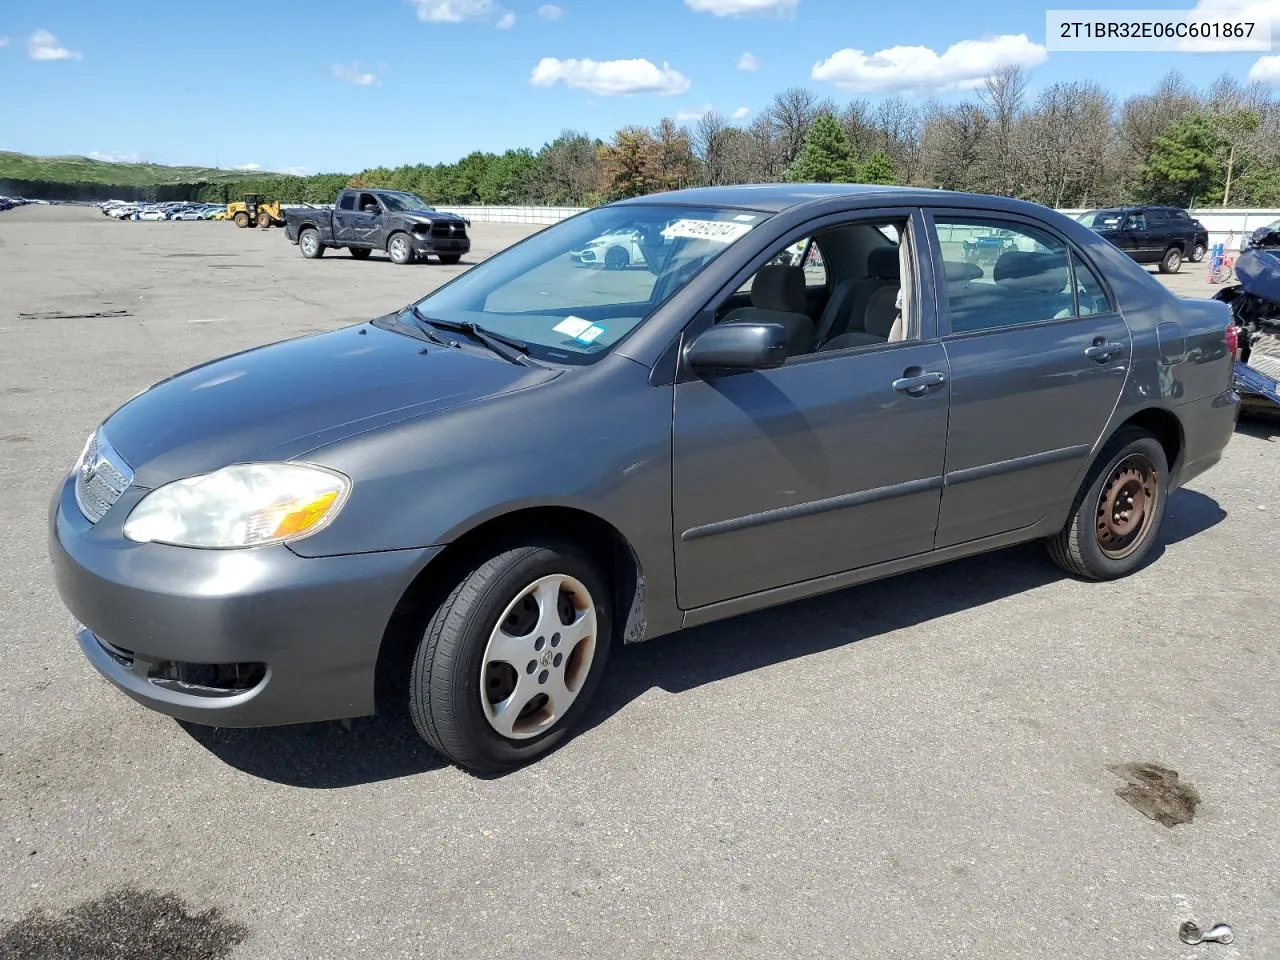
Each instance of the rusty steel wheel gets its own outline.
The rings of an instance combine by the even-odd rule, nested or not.
[[[1176,459],[1176,452],[1171,452],[1149,432],[1137,426],[1127,425],[1119,429],[1096,458],[1073,499],[1066,521],[1057,533],[1047,538],[1046,544],[1055,563],[1070,574],[1094,581],[1121,578],[1141,567],[1157,542],[1165,510],[1170,472],[1169,459]]]
[[[1141,546],[1150,528],[1154,512],[1147,508],[1155,504],[1158,491],[1159,475],[1155,467],[1147,457],[1140,453],[1133,453],[1117,464],[1106,481],[1099,499],[1095,528],[1098,545],[1104,555],[1113,560],[1123,559]]]

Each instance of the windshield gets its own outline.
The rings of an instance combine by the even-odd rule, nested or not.
[[[388,208],[392,211],[422,211],[433,212],[434,208],[430,207],[418,196],[411,194],[399,192],[384,192],[379,194]]]
[[[607,351],[720,254],[768,218],[769,214],[733,209],[654,204],[602,206],[557,223],[484,262],[416,303],[425,315],[448,322],[472,322],[491,331],[524,341],[536,357],[564,363],[586,363]]]
[[[1123,217],[1123,212],[1119,210],[1100,210],[1088,212],[1080,217],[1080,221],[1087,227],[1094,229],[1113,229],[1118,227]]]

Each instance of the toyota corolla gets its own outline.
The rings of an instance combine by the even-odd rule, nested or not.
[[[1170,493],[1218,462],[1235,426],[1231,330],[1224,304],[1179,298],[1092,230],[1047,208],[1011,199],[901,188],[806,184],[690,189],[599,206],[539,232],[417,300],[370,321],[249,350],[204,364],[153,385],[104,419],[53,496],[48,530],[58,590],[76,620],[80,649],[103,676],[145,706],[194,723],[246,727],[363,716],[385,706],[378,677],[398,678],[420,735],[449,760],[470,771],[502,772],[546,753],[574,731],[606,669],[612,647],[932,564],[1037,539],[1069,574],[1096,581],[1125,576],[1151,558]],[[594,238],[626,230],[647,240],[639,266],[607,275],[575,268],[574,253]],[[1004,237],[992,263],[965,258],[978,238]],[[409,622],[411,643],[399,657],[391,625]]]

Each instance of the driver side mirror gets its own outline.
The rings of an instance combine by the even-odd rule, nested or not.
[[[701,333],[685,350],[686,361],[697,370],[725,369],[770,369],[782,366],[787,356],[787,333],[782,325],[770,323],[729,322],[715,325]]]

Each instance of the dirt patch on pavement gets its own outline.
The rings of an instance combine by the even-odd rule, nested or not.
[[[216,906],[199,913],[190,912],[182,900],[174,894],[125,889],[112,891],[96,899],[81,903],[58,916],[36,911],[0,931],[0,960],[155,960],[222,960],[249,935],[245,926],[226,920]]]
[[[1127,785],[1116,790],[1117,795],[1143,814],[1167,827],[1191,823],[1201,798],[1193,786],[1180,780],[1178,772],[1153,763],[1129,763],[1109,766],[1107,770],[1127,781]]]

